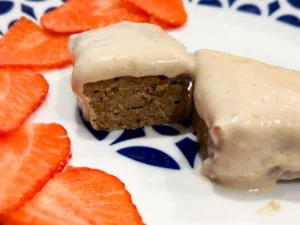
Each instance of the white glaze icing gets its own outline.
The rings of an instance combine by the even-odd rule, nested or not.
[[[72,84],[73,91],[79,99],[85,120],[89,120],[93,113],[89,105],[89,99],[83,95],[83,85],[87,83],[110,79],[123,76],[130,76],[137,77],[154,75],[163,75],[167,77],[172,78],[182,74],[187,74],[192,75],[195,68],[194,54],[189,54],[181,43],[170,36],[162,29],[156,25],[144,23],[124,22],[78,34],[72,35],[69,40],[68,49],[73,63]]]
[[[195,53],[196,59],[196,79],[194,91],[194,99],[196,110],[206,123],[214,144],[210,147],[214,155],[204,161],[203,172],[207,177],[215,179],[227,186],[250,189],[271,187],[275,185],[277,180],[292,179],[300,176],[300,73],[298,72],[265,64],[254,60],[209,50],[200,50]]]
[[[195,62],[193,54],[189,54],[181,43],[170,36],[162,29],[156,25],[144,23],[123,22],[110,26],[73,35],[70,38],[68,47],[73,63],[74,67],[72,79],[72,84],[76,91],[80,91],[84,83],[94,82],[124,76],[130,76],[137,77],[153,75],[163,75],[172,78],[182,74],[192,74],[195,67]]]

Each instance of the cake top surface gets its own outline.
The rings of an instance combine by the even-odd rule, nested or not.
[[[130,76],[137,77],[153,75],[164,75],[171,78],[181,74],[190,74],[194,71],[195,63],[194,56],[188,53],[185,48],[181,43],[170,36],[162,29],[156,25],[144,23],[123,22],[106,27],[77,34],[71,36],[69,41],[68,48],[74,65],[72,81],[74,86],[81,86],[85,83],[109,79],[122,76]]]
[[[203,164],[203,172],[209,177],[220,180],[219,182],[231,187],[238,186],[244,188],[264,188],[274,185],[279,179],[292,179],[300,175],[300,141],[299,137],[300,127],[300,73],[298,72],[265,64],[251,59],[209,50],[200,50],[195,53],[197,63],[194,92],[194,99],[196,110],[206,123],[213,143],[210,150],[212,154]]]
[[[300,115],[300,72],[295,71],[270,65],[248,58],[236,56],[230,54],[209,50],[199,50],[195,53],[197,63],[195,79],[196,79],[194,93],[195,102],[197,110],[201,117],[205,118],[212,117],[216,120],[221,120],[220,123],[224,124],[242,122],[240,123],[257,121],[259,125],[262,122],[275,122],[274,119],[291,119],[285,112],[291,112],[291,117]],[[259,115],[259,119],[252,120],[254,114]],[[203,103],[206,107],[200,107]],[[300,119],[294,122],[300,123]]]

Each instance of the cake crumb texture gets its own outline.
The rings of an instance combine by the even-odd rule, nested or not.
[[[188,75],[180,75],[171,79],[164,76],[149,76],[137,78],[131,77],[123,77],[90,83],[84,84],[83,93],[89,100],[89,119],[91,124],[94,129],[98,130],[131,129],[174,122],[187,119],[189,114],[190,102],[188,89],[190,82]]]

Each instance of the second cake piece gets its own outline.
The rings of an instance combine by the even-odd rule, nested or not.
[[[222,185],[233,188],[242,189],[266,189],[274,187],[278,180],[292,180],[300,177],[300,72],[269,65],[252,59],[210,50],[200,50],[195,53],[197,62],[197,72],[195,76],[193,122],[201,147],[204,159],[202,170],[205,176]]]
[[[151,24],[123,22],[121,23],[71,36],[69,43],[69,51],[73,61],[72,88],[77,97],[85,119],[90,122],[93,128],[97,130],[132,129],[147,126],[169,123],[186,119],[189,113],[190,103],[188,89],[190,83],[189,76],[193,73],[195,66],[194,57],[188,53],[183,45],[163,31],[160,27]]]

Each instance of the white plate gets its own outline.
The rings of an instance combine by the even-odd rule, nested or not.
[[[240,193],[222,189],[212,184],[200,175],[201,161],[196,153],[197,145],[191,126],[186,127],[178,124],[141,129],[134,132],[117,131],[108,133],[97,133],[102,141],[95,138],[88,130],[81,120],[77,109],[76,100],[72,92],[70,84],[71,68],[44,73],[50,84],[50,90],[47,100],[37,112],[31,117],[34,122],[57,122],[61,124],[68,130],[72,143],[73,158],[70,163],[76,166],[85,166],[103,170],[120,178],[126,185],[146,224],[151,225],[194,225],[198,224],[217,225],[248,225],[261,224],[288,225],[300,223],[298,218],[300,195],[300,182],[280,183],[274,192],[264,193]],[[189,16],[189,21],[185,26],[177,30],[170,31],[171,35],[183,42],[190,52],[203,48],[214,49],[254,58],[268,63],[293,69],[300,70],[300,30],[297,26],[297,20],[284,16],[293,14],[295,18],[300,15],[300,0],[290,0],[294,7],[286,1],[250,0],[227,1],[201,0],[220,7],[205,6],[197,1],[185,1],[186,9]],[[21,9],[29,15],[34,15],[38,19],[48,8],[62,4],[59,0],[42,1],[0,1],[0,31],[5,32],[9,23],[21,15]],[[281,203],[281,211],[260,214],[259,209],[265,207],[271,199],[279,199]],[[242,9],[258,13],[260,10],[260,16],[241,12]],[[277,22],[278,18],[294,24],[293,26]],[[14,2],[14,6],[9,10],[8,2]],[[235,2],[230,7],[229,2]],[[138,145],[143,148],[133,148]],[[127,139],[130,135],[135,138]]]

